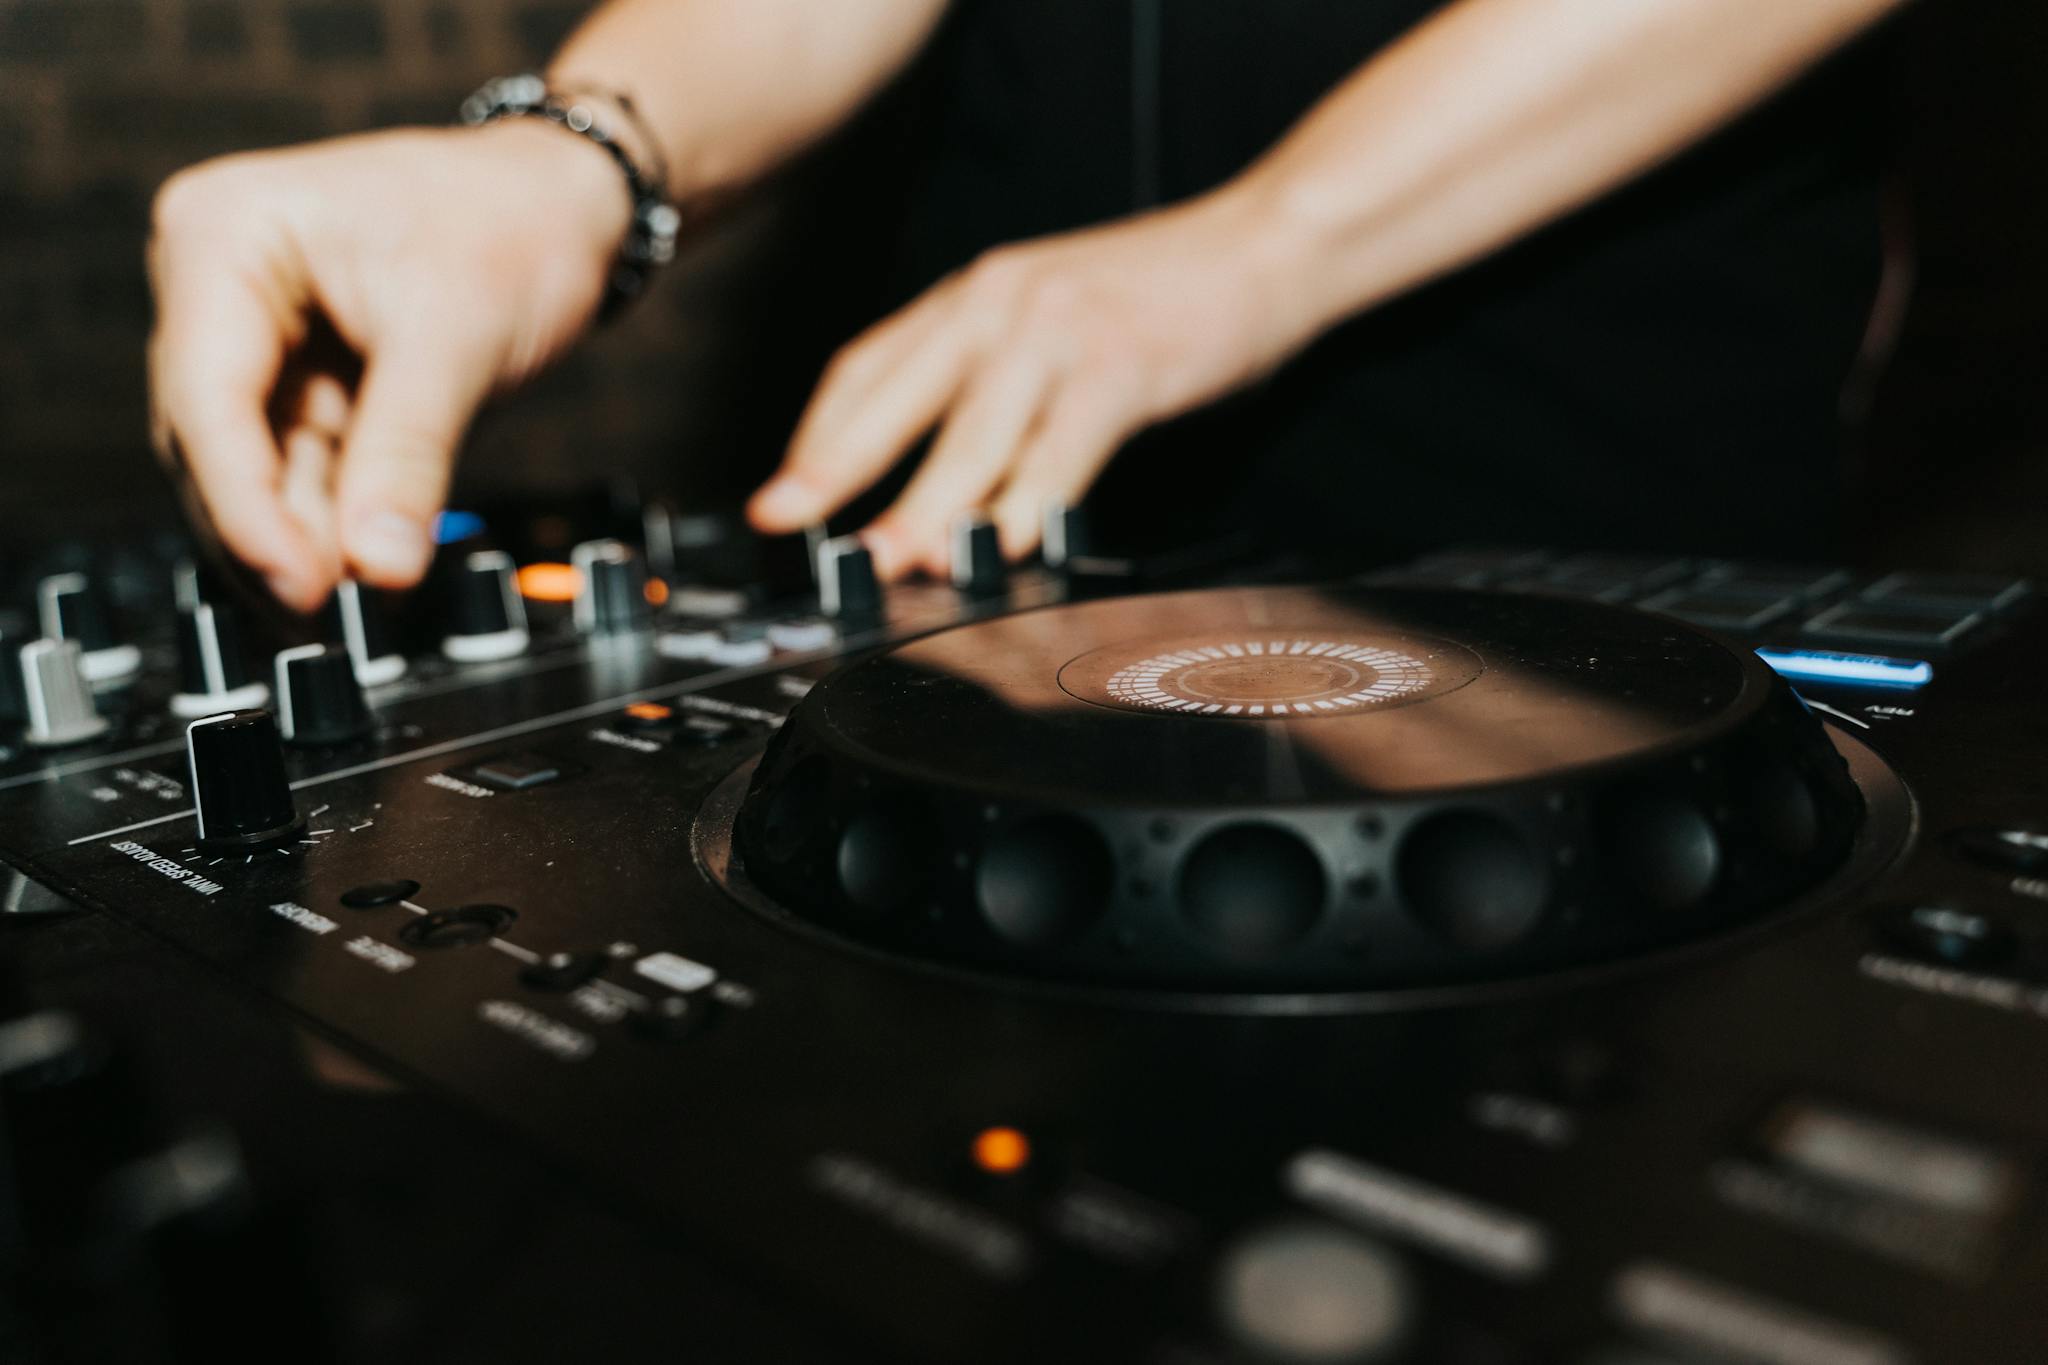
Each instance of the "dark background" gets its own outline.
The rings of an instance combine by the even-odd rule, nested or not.
[[[0,534],[18,533],[53,508],[95,519],[159,501],[163,487],[146,460],[142,348],[151,312],[140,252],[151,192],[171,170],[207,155],[404,122],[439,122],[482,77],[537,65],[587,6],[558,0],[0,0],[0,391]],[[1874,390],[1849,395],[1863,428],[1857,499],[1864,559],[2048,569],[2048,538],[2035,534],[2048,481],[2037,457],[2048,447],[2048,99],[2036,77],[2048,62],[2048,7],[2028,0],[1940,0],[1908,17],[1896,107],[1900,154],[1895,233],[1917,256],[1894,363]],[[825,346],[847,320],[816,304],[860,258],[845,176],[858,168],[842,156],[799,170],[702,240],[645,306],[483,422],[463,471],[465,481],[542,488],[612,467],[717,500],[735,495],[766,463]]]

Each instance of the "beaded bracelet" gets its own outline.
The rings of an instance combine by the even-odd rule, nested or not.
[[[543,77],[531,73],[496,78],[484,84],[461,105],[460,120],[468,126],[481,126],[512,117],[542,117],[597,144],[611,156],[624,175],[632,203],[632,218],[613,265],[598,313],[599,322],[608,321],[643,292],[653,271],[674,258],[681,215],[666,193],[667,168],[658,143],[628,96],[613,92],[580,92],[586,96],[602,94],[624,114],[644,142],[654,163],[654,174],[648,175],[600,120],[598,108],[579,99],[579,92],[551,89]]]

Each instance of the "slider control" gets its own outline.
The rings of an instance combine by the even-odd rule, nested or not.
[[[81,650],[80,666],[87,682],[112,682],[130,678],[140,670],[141,652],[138,646],[115,641],[105,603],[83,574],[73,572],[43,578],[38,588],[39,621],[44,638],[77,642]]]
[[[363,738],[371,730],[371,719],[346,650],[339,646],[315,644],[284,650],[275,657],[275,676],[278,707],[277,724],[282,740],[296,746],[324,746],[344,744]]]
[[[270,699],[266,685],[252,676],[245,663],[237,618],[229,608],[203,602],[179,613],[177,629],[179,689],[168,701],[172,714],[187,720],[221,711],[262,706]]]
[[[39,639],[22,647],[17,660],[23,697],[24,737],[31,746],[49,748],[81,743],[100,737],[109,729],[109,721],[99,715],[82,664],[82,649],[76,640]]]
[[[323,612],[328,638],[345,646],[358,681],[365,688],[394,682],[407,672],[407,661],[396,646],[382,602],[375,593],[364,589],[355,580],[345,579],[338,584]]]
[[[826,540],[819,548],[817,558],[820,606],[826,615],[841,618],[866,618],[879,616],[882,605],[882,591],[874,568],[871,554],[857,536],[849,535]]]
[[[524,606],[517,587],[516,568],[510,556],[496,549],[472,552],[465,557],[453,581],[450,630],[440,645],[445,656],[459,662],[482,662],[511,658],[524,652],[531,642]]]

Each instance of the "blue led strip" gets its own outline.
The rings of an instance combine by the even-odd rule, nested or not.
[[[1756,652],[1775,672],[1793,681],[1902,689],[1915,689],[1925,686],[1934,676],[1933,664],[1923,660],[1800,649],[1759,648]]]

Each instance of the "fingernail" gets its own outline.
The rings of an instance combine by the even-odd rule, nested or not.
[[[349,556],[360,570],[377,579],[411,581],[424,572],[431,552],[427,530],[424,525],[395,512],[382,512],[366,517],[358,523],[348,546]]]
[[[799,524],[810,519],[810,500],[805,489],[793,479],[776,479],[765,485],[756,495],[754,506],[757,515],[778,523]]]

